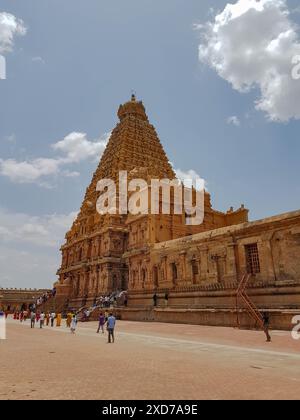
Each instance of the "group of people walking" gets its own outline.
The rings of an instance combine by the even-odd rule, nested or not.
[[[52,290],[45,293],[42,296],[38,297],[35,304],[33,304],[34,307],[39,306],[47,302],[50,298],[54,298],[56,294],[56,290],[55,286]]]
[[[106,327],[108,334],[108,343],[114,343],[115,338],[114,333],[114,331],[116,323],[116,319],[112,312],[109,313],[109,315],[106,311],[104,314],[100,312],[97,333],[101,332],[100,331],[100,329],[104,335],[104,327],[106,323]]]
[[[55,322],[56,320],[56,327],[60,327],[61,325],[62,317],[61,313],[56,314],[55,312],[46,312],[48,313],[40,312],[36,312],[32,311],[30,314],[31,326],[31,328],[34,328],[36,323],[39,323],[40,328],[42,328],[45,326],[49,326],[54,327]]]
[[[62,313],[48,312],[47,313],[30,311],[24,310],[26,311],[16,312],[12,315],[15,320],[20,320],[20,322],[26,322],[27,319],[30,319],[30,326],[33,330],[38,323],[40,330],[45,326],[49,327],[60,327],[62,320]],[[105,312],[101,312],[99,316],[97,333],[100,333],[100,330],[104,335],[105,329],[105,325],[108,335],[108,343],[114,343],[115,339],[114,331],[116,323],[116,318],[113,313],[106,310]],[[72,334],[75,334],[78,322],[76,313],[68,312],[66,316],[66,327],[69,328]]]
[[[29,317],[30,321],[31,328],[34,328],[37,323],[41,329],[44,326],[49,326],[54,327],[55,323],[57,328],[61,326],[62,319],[62,315],[61,313],[49,312],[46,313],[37,311],[38,312],[25,310],[18,312],[14,312],[13,317],[13,319],[18,320],[21,322],[25,322]]]
[[[116,295],[108,295],[104,296],[100,296],[100,297],[98,301],[99,306],[103,308],[109,308],[110,306],[115,304],[117,297],[116,299]]]
[[[29,316],[30,320],[30,327],[34,329],[37,323],[41,330],[44,326],[51,327],[60,327],[62,322],[62,313],[48,312],[47,313],[41,312],[36,312],[32,311],[30,312],[26,311],[22,311],[19,313],[14,313],[13,318],[21,322],[25,322]],[[77,318],[76,314],[69,312],[66,319],[66,327],[70,328],[72,333],[74,334],[76,329],[77,322]]]

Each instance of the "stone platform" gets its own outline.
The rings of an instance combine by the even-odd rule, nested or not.
[[[142,308],[118,308],[114,310],[118,318],[122,320],[147,322],[157,322],[183,324],[228,327],[238,326],[237,317],[237,312],[233,309],[189,309],[169,308],[157,308],[149,307],[148,309]],[[292,321],[293,317],[300,314],[300,310],[293,310],[267,309],[262,309],[270,314],[270,329],[291,331],[293,327]],[[239,324],[241,329],[256,329],[255,323],[245,310],[240,310],[238,313]],[[97,319],[97,314],[95,311],[93,319]]]
[[[165,307],[164,295],[168,290],[160,290],[156,292],[158,305],[155,309],[153,305],[153,292],[131,292],[128,296],[128,308],[117,309],[118,316],[122,319],[136,321],[153,321],[171,323],[193,324],[215,326],[232,327],[237,325],[236,296],[236,284],[227,283],[204,286],[197,286],[186,288],[176,288],[168,293],[168,307]],[[270,316],[270,325],[271,329],[292,330],[292,317],[300,314],[300,284],[297,280],[293,282],[253,283],[248,286],[247,293],[251,300],[260,312],[268,312]],[[256,328],[255,323],[240,303],[238,312],[239,324],[241,328],[247,329]]]

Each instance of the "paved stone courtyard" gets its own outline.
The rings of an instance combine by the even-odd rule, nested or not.
[[[0,340],[0,399],[213,399],[300,399],[300,342],[292,339],[290,333],[281,331],[272,332],[273,343],[265,343],[264,333],[253,331],[240,331],[236,329],[187,325],[152,323],[141,323],[121,321],[117,323],[115,344],[107,344],[106,334],[96,334],[97,322],[79,323],[76,336],[72,336],[66,327],[56,328],[45,327],[42,331],[38,328],[31,330],[29,321],[23,324],[9,319],[7,325],[7,340]]]

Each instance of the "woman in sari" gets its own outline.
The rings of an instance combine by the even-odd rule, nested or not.
[[[60,327],[61,325],[61,320],[62,316],[61,313],[58,313],[56,317],[56,327]]]
[[[47,312],[45,317],[46,319],[46,326],[49,326],[50,318],[50,314],[51,313]]]
[[[67,315],[66,324],[67,328],[70,328],[71,326],[72,318],[72,314],[70,311]]]

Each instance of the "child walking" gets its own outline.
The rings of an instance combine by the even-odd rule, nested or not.
[[[76,315],[73,315],[73,317],[71,323],[71,333],[74,334],[75,334],[77,323]]]

